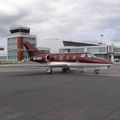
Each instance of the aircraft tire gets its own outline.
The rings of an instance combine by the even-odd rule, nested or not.
[[[63,68],[62,69],[63,74],[64,73],[67,72],[67,68],[65,67]]]
[[[47,68],[46,72],[47,74],[51,74],[52,72],[52,67],[48,67],[50,68]]]
[[[98,69],[99,70],[94,70],[95,75],[96,74],[99,74],[100,70]]]
[[[67,71],[70,71],[70,69],[71,68],[67,67]]]

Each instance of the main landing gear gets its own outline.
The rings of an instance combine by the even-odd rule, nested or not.
[[[69,67],[63,67],[62,70],[63,74],[64,73],[71,70],[70,69]]]
[[[99,74],[100,70],[101,69],[98,69],[94,70],[95,75],[96,74]]]
[[[48,67],[46,71],[48,73],[46,74],[51,74],[52,72],[52,67]]]
[[[64,73],[71,70],[70,69],[69,67],[64,67],[63,66],[62,71]],[[52,67],[48,67],[46,71],[47,74],[51,74],[52,72]]]

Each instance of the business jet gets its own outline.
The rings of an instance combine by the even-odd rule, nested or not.
[[[79,68],[82,68],[84,72],[85,67],[86,68],[92,68],[94,71],[94,73],[98,74],[100,70],[106,68],[110,68],[110,67],[113,63],[110,61],[96,57],[96,56],[88,52],[78,53],[64,53],[60,54],[62,53],[53,54],[47,53],[49,54],[44,53],[40,50],[39,50],[27,41],[24,41],[24,45],[28,53],[30,61],[31,61],[43,64],[47,66],[48,67],[46,71],[48,74],[52,73],[52,68],[54,67],[58,67],[62,68],[62,72],[66,72],[71,70],[69,69],[73,67]]]

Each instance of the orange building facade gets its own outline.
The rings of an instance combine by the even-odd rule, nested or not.
[[[18,51],[18,61],[22,61],[24,59],[23,50],[23,37],[19,36],[21,37],[18,37],[17,43]]]

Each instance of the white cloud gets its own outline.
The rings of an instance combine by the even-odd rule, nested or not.
[[[120,40],[120,34],[116,34],[120,32],[120,6],[120,1],[118,0],[94,0],[96,1],[90,0],[59,0],[26,0],[22,1],[14,0],[1,0],[0,15],[0,34],[3,33],[8,33],[8,29],[11,25],[18,24],[25,25],[25,24],[31,27],[33,33],[35,33],[38,37],[36,38],[47,37],[47,36],[54,37],[69,38],[76,41],[86,41],[99,42],[101,33],[104,34],[104,39],[105,39],[111,43],[111,41],[114,42],[116,38],[118,42],[119,38]]]

